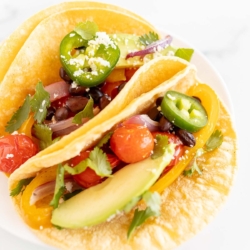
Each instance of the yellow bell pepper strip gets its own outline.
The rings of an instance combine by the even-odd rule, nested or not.
[[[208,122],[206,126],[199,131],[194,134],[196,141],[196,145],[193,147],[188,149],[186,153],[184,158],[175,166],[161,178],[151,187],[150,191],[154,192],[155,191],[159,192],[159,193],[163,192],[165,188],[172,184],[184,170],[191,161],[195,155],[198,149],[203,147],[208,139],[209,139],[215,128],[219,115],[220,105],[219,100],[216,94],[212,88],[205,84],[198,83],[194,85],[188,90],[186,94],[198,97],[201,101],[203,105],[207,112],[208,118]]]
[[[39,229],[44,228],[51,227],[52,225],[50,221],[53,208],[48,204],[44,204],[43,206],[38,207],[36,204],[30,205],[30,199],[34,190],[41,185],[50,181],[54,181],[56,178],[56,167],[52,167],[43,170],[34,178],[26,188],[23,193],[21,199],[21,209],[25,219],[26,223],[31,227],[35,229]]]
[[[18,130],[18,133],[27,135],[28,136],[32,139],[32,135],[31,133],[32,127],[34,123],[34,119],[33,114],[30,114],[28,118],[26,120]]]

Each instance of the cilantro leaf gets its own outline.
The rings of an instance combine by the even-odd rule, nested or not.
[[[26,119],[28,119],[28,118],[30,111],[30,96],[28,95],[25,100],[23,104],[14,114],[10,120],[7,124],[5,128],[5,131],[9,133],[12,133],[20,128]]]
[[[50,205],[57,209],[59,202],[59,201],[65,190],[64,177],[64,168],[62,164],[59,164],[57,170],[56,182],[55,187],[54,195],[52,201],[51,200]]]
[[[74,30],[77,34],[78,34],[85,40],[90,40],[95,36],[97,31],[98,31],[98,25],[97,27],[96,23],[89,21],[85,21],[87,22],[82,22],[77,25]]]
[[[154,216],[159,216],[160,214],[160,204],[161,200],[160,195],[156,192],[152,193],[150,192],[146,192],[143,196],[147,204],[147,208],[144,210],[139,211],[137,208],[135,211],[134,216],[127,233],[127,238],[129,239],[131,235],[135,230],[138,227],[144,223],[149,217]]]
[[[150,31],[148,34],[143,35],[139,37],[139,40],[141,44],[146,46],[153,43],[154,42],[158,40],[159,40],[159,38],[158,34]]]
[[[95,147],[90,153],[89,157],[86,159],[82,161],[73,168],[66,164],[64,166],[65,170],[72,175],[78,174],[82,172],[88,167],[95,171],[98,176],[105,177],[110,177],[112,172],[112,169],[110,164],[105,153],[99,148],[97,147]]]
[[[208,140],[205,145],[205,150],[208,152],[212,151],[219,147],[222,144],[223,140],[223,136],[221,131],[219,130],[215,130],[212,134]]]
[[[41,123],[46,117],[47,113],[47,109],[50,105],[50,96],[48,92],[46,91],[45,90],[42,84],[42,82],[38,82],[38,83],[36,86],[36,91],[33,97],[30,101],[31,109],[34,113],[34,119],[39,123]]]
[[[72,121],[73,123],[78,124],[82,124],[82,119],[85,118],[90,118],[90,119],[94,117],[93,108],[94,102],[92,98],[90,98],[87,104],[82,111],[78,112],[74,117]]]
[[[216,149],[222,144],[223,140],[223,136],[221,131],[219,130],[215,130],[207,141],[204,147],[205,148],[202,148],[198,149],[195,156],[191,167],[183,171],[183,174],[186,176],[190,177],[196,172],[198,172],[198,174],[202,174],[202,169],[201,171],[197,163],[197,158],[203,154],[207,152],[210,152]]]
[[[178,48],[175,53],[175,56],[179,57],[186,60],[186,61],[190,61],[194,52],[194,50],[189,48]]]
[[[14,189],[11,190],[10,195],[10,196],[14,197],[12,196],[16,196],[21,193],[24,189],[33,179],[33,177],[25,179],[19,181],[17,185]]]
[[[156,142],[154,147],[153,154],[151,156],[152,159],[155,159],[163,155],[165,151],[166,150],[169,143],[168,142],[168,137],[164,135],[158,134],[156,136]]]
[[[57,138],[53,140],[52,137],[53,132],[52,131],[47,125],[41,124],[34,124],[33,129],[34,135],[39,141],[40,150],[42,150],[46,148],[59,140],[61,138]]]
[[[105,144],[108,142],[111,137],[113,133],[113,131],[109,131],[108,133],[104,135],[104,137],[100,140],[96,146],[100,148]]]

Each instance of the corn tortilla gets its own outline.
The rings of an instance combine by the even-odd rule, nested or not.
[[[229,114],[221,102],[220,117],[215,127],[222,131],[224,138],[222,145],[216,150],[200,157],[198,161],[203,170],[203,174],[190,177],[179,176],[177,180],[162,193],[161,216],[152,218],[148,220],[137,229],[132,238],[128,241],[126,238],[127,229],[132,218],[132,213],[126,214],[119,214],[109,222],[105,222],[96,226],[82,229],[64,229],[50,228],[32,231],[43,241],[60,249],[160,249],[174,249],[182,243],[195,235],[211,221],[217,213],[228,195],[231,187],[233,183],[236,170],[236,164],[237,140],[232,121]],[[111,118],[99,126],[95,127],[76,141],[75,150],[83,140],[86,146],[80,146],[84,150],[91,146],[102,137],[104,133],[111,129],[118,123],[130,116],[135,114],[142,113],[150,107],[158,97],[163,95],[169,89],[173,89],[184,92],[193,84],[197,82],[195,68],[191,65],[182,72],[148,92],[135,99],[123,110],[117,115]],[[23,177],[22,172],[33,168],[32,161],[29,166],[20,168],[18,177],[15,173],[10,178],[10,182],[15,182],[13,178]],[[17,197],[15,202],[20,214],[21,213]],[[66,149],[75,148],[72,144]]]
[[[76,8],[96,8],[106,10],[113,10],[132,17],[130,19],[138,19],[138,22],[145,23],[146,26],[151,27],[152,30],[154,30],[153,26],[141,17],[131,11],[127,10],[115,5],[107,4],[98,2],[82,1],[73,1],[71,2],[65,2],[49,7],[44,10],[40,11],[28,19],[24,22],[3,42],[0,47],[0,58],[5,62],[0,64],[0,83],[1,83],[5,75],[17,54],[31,33],[36,27],[40,22],[47,18],[51,15],[64,11]],[[107,22],[107,20],[104,21]]]

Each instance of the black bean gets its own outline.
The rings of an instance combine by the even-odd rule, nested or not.
[[[72,81],[68,75],[67,74],[63,67],[61,67],[59,71],[59,74],[61,78],[67,82],[71,82]]]
[[[47,110],[46,120],[51,120],[55,113],[55,109],[53,107],[49,107]]]
[[[168,132],[173,131],[175,127],[173,123],[172,123],[163,116],[162,116],[159,121],[160,129],[160,130],[164,132]]]
[[[86,91],[86,87],[75,84],[71,84],[69,88],[69,92],[70,94],[75,96],[76,95],[83,95]]]
[[[160,112],[157,108],[156,106],[152,108],[147,112],[147,114],[152,120],[157,121],[158,121],[158,120],[160,117]]]
[[[161,106],[161,103],[163,99],[163,97],[158,97],[156,101],[156,105],[159,106]]]
[[[100,99],[99,104],[99,106],[101,110],[105,108],[111,101],[111,99],[108,95],[104,94]]]
[[[176,134],[181,140],[184,145],[190,147],[194,147],[196,143],[195,136],[194,138],[193,134],[183,129],[177,129],[176,132]]]
[[[88,93],[90,97],[91,96],[95,103],[98,103],[100,99],[103,95],[102,91],[97,87],[94,87],[90,88],[90,89]]]
[[[62,108],[58,108],[55,112],[55,115],[54,116],[57,122],[58,121],[59,121],[67,119],[69,115],[69,110],[65,107],[60,107]]]
[[[69,97],[66,102],[66,106],[73,112],[76,113],[84,109],[84,108],[88,102],[89,100],[88,98],[80,96],[73,96],[75,97],[71,96],[73,97]]]

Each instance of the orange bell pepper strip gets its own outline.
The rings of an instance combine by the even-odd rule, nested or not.
[[[41,185],[50,181],[54,181],[56,178],[56,167],[52,167],[43,170],[34,178],[26,188],[23,193],[21,199],[21,209],[25,220],[27,224],[31,227],[35,229],[39,229],[44,228],[51,227],[52,225],[50,221],[51,219],[52,210],[53,208],[48,204],[44,204],[44,206],[39,207],[35,204],[31,205],[30,203],[30,199],[32,194],[35,189]]]
[[[160,193],[164,191],[164,189],[173,183],[184,170],[188,165],[194,157],[198,149],[203,147],[213,132],[215,128],[219,115],[220,107],[220,103],[218,98],[216,94],[212,88],[205,84],[196,83],[188,90],[186,94],[200,98],[203,105],[207,112],[208,118],[208,122],[206,126],[199,131],[194,134],[196,140],[196,144],[194,147],[190,148],[186,151],[185,157],[175,166],[154,184],[150,189],[152,192],[156,191]]]

